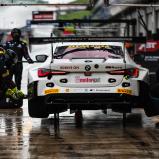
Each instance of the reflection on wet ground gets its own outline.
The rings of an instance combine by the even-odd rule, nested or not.
[[[54,120],[51,115],[48,119],[33,119],[28,116],[27,111],[27,105],[25,104],[23,108],[19,109],[0,109],[0,158],[7,159],[45,159],[43,158],[50,159],[78,159],[82,158],[91,159],[123,159],[138,158],[136,159],[145,158],[149,159],[153,158],[159,159],[159,139],[158,118],[147,118],[144,114],[142,110],[135,110],[134,113],[127,116],[127,124],[125,130],[122,126],[122,114],[108,112],[108,115],[103,114],[102,111],[84,111],[83,116],[83,123],[80,127],[76,127],[74,116],[67,113],[60,114],[60,127],[59,131],[55,131],[54,126]]]

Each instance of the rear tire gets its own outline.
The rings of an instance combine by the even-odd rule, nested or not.
[[[153,116],[158,115],[158,113],[155,109],[153,105],[152,101],[150,97],[150,90],[149,86],[145,83],[144,82],[140,82],[140,94],[139,96],[141,100],[141,103],[143,106],[145,113],[148,117],[152,117]]]
[[[49,115],[48,111],[47,113],[47,108],[44,101],[44,97],[37,97],[30,99],[28,102],[28,112],[30,116],[30,117],[37,118],[47,118]]]
[[[145,83],[140,81],[139,85],[140,83],[140,85],[139,89],[140,87],[139,96],[140,103],[144,105],[145,103],[150,101],[150,99],[149,92],[150,92],[148,84]]]

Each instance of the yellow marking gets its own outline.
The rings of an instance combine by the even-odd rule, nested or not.
[[[127,89],[119,88],[121,89],[117,89],[117,93],[126,94],[132,95],[130,94],[132,94],[132,90],[128,89]]]
[[[45,90],[45,93],[46,95],[49,94],[59,93],[60,90],[58,89],[47,89],[49,90]]]

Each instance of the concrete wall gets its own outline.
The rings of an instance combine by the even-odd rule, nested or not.
[[[156,34],[158,32],[159,26],[159,7],[146,7],[144,8],[134,8],[134,10],[130,12],[126,12],[120,13],[120,17],[126,19],[124,18],[128,19],[135,18],[137,21],[136,35],[142,34],[143,35],[147,35],[147,32],[141,24],[141,19],[139,17],[138,10],[142,16],[143,19],[146,25],[148,30],[153,34]],[[118,14],[117,17],[119,17]]]
[[[92,14],[92,19],[97,19],[95,18],[104,19],[114,18],[125,19],[133,19],[135,18],[137,20],[136,35],[140,35],[141,34],[145,36],[146,34],[147,36],[147,32],[141,24],[141,21],[138,15],[138,11],[140,12],[146,25],[148,30],[153,34],[157,34],[155,33],[159,32],[159,7],[140,7],[142,8],[136,7],[132,7],[112,6],[108,7],[104,6],[103,1],[104,0],[99,0],[99,1],[95,7],[95,11],[93,16]],[[141,3],[145,4],[146,2],[148,5],[148,1],[142,0],[128,0],[130,1],[125,0],[125,3]],[[109,1],[112,3],[123,3],[123,0],[115,0],[113,1]],[[159,2],[155,1],[154,4],[158,4],[159,6]]]

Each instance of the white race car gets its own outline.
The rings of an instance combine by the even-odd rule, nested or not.
[[[29,114],[31,117],[44,118],[48,117],[50,114],[63,112],[69,109],[73,111],[80,110],[94,110],[98,109],[105,110],[109,108],[115,111],[123,113],[126,112],[131,112],[131,109],[135,107],[142,107],[144,102],[146,103],[148,95],[148,73],[149,73],[148,69],[144,68],[137,64],[132,60],[124,47],[124,42],[58,42],[53,43],[53,57],[46,60],[47,61],[36,68],[32,68],[29,70],[28,83],[28,92],[29,96],[28,105]],[[43,58],[43,55],[39,55],[36,59]]]

